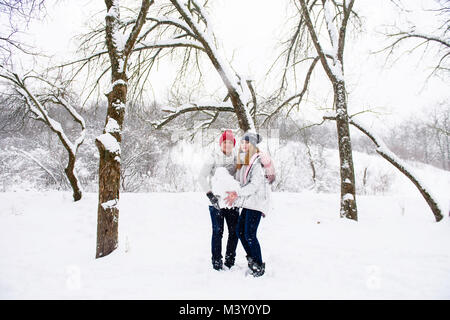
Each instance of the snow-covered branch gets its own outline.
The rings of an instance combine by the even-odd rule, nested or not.
[[[420,181],[414,173],[414,170],[406,164],[403,161],[390,151],[384,143],[382,139],[372,132],[364,125],[360,122],[352,118],[348,122],[366,135],[375,144],[376,148],[376,152],[388,161],[410,180],[416,187],[422,195],[432,211],[436,221],[438,222],[443,219],[442,211],[437,201],[436,202],[436,197],[431,194],[430,188],[426,187],[423,181]],[[324,117],[324,119],[330,120],[334,120],[337,118],[329,117]]]
[[[55,176],[51,171],[50,169],[46,167],[43,163],[31,154],[30,153],[20,149],[14,147],[10,147],[11,150],[21,154],[26,157],[26,158],[31,160],[35,163],[49,175],[56,184],[61,184],[61,183]]]
[[[58,137],[61,142],[68,153],[69,159],[68,164],[65,170],[68,179],[74,191],[74,201],[81,199],[82,194],[82,190],[75,172],[75,164],[77,151],[79,147],[83,142],[85,138],[85,121],[72,105],[62,95],[61,89],[47,80],[37,76],[27,76],[29,77],[20,76],[16,73],[10,71],[2,66],[0,66],[0,77],[6,80],[12,86],[14,91],[23,99],[25,105],[34,116],[33,119],[41,121],[47,125]],[[64,108],[81,127],[81,131],[79,136],[74,143],[68,138],[60,123],[50,116],[48,112],[47,103],[51,103],[63,106]],[[56,87],[56,93],[44,94],[39,97],[28,86],[25,81],[33,78],[51,85],[54,90]]]
[[[330,66],[327,60],[327,54],[319,41],[318,34],[314,25],[310,14],[311,10],[307,5],[305,0],[299,0],[301,5],[302,11],[302,16],[309,32],[311,39],[325,71],[331,81],[337,81],[336,76]],[[336,54],[336,52],[333,53]],[[328,27],[328,22],[327,25]]]
[[[182,30],[192,37],[196,37],[195,36],[191,29],[183,20],[166,16],[161,16],[157,17],[151,16],[149,16],[146,18],[150,21],[156,22],[156,25],[152,27],[154,27],[158,25],[171,25],[181,30]]]
[[[171,2],[180,14],[186,23],[195,35],[196,39],[201,43],[210,60],[222,79],[227,89],[241,128],[245,131],[250,130],[255,130],[255,126],[253,121],[247,108],[247,103],[251,102],[252,98],[246,82],[242,81],[240,86],[238,81],[243,78],[237,76],[232,70],[231,66],[222,55],[222,51],[215,39],[211,20],[203,6],[195,0],[191,0],[192,7],[182,0],[171,0]],[[201,20],[205,26],[200,25]]]
[[[211,118],[216,118],[219,112],[234,112],[234,108],[228,104],[213,104],[207,103],[209,104],[199,103],[189,103],[174,109],[167,108],[162,110],[171,114],[164,118],[159,122],[151,124],[157,129],[158,129],[185,113],[199,111],[213,111],[214,113]]]
[[[141,7],[137,18],[135,24],[134,22],[133,28],[127,40],[126,41],[124,48],[124,54],[127,58],[131,52],[146,20],[147,13],[149,9],[149,8],[154,2],[154,0],[142,0]]]
[[[135,47],[133,51],[139,51],[147,49],[164,48],[190,47],[199,50],[204,51],[204,49],[201,43],[195,40],[183,39],[178,39],[172,38],[174,39],[163,40],[159,40],[152,43],[148,43],[142,42],[138,45]]]
[[[338,80],[343,80],[343,76],[342,61],[338,58],[342,56],[342,52],[343,48],[340,48],[339,43],[340,45],[338,31],[334,22],[334,16],[332,12],[332,6],[330,0],[323,0],[324,16],[326,23],[332,49],[331,55],[333,60],[332,64],[327,63],[329,67],[334,76]],[[345,29],[343,33],[345,35]]]

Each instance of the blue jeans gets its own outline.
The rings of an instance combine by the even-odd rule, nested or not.
[[[212,224],[212,237],[211,244],[212,260],[218,260],[222,259],[222,240],[224,228],[224,220],[226,221],[228,229],[228,239],[226,249],[226,259],[231,259],[234,261],[236,254],[236,250],[238,242],[238,237],[236,232],[236,228],[239,214],[239,208],[224,208],[219,210],[212,206],[209,206],[209,208]]]
[[[260,245],[256,235],[257,231],[260,221],[262,215],[260,211],[243,208],[238,220],[237,230],[238,236],[248,256],[252,258],[257,264],[262,265],[262,258]]]

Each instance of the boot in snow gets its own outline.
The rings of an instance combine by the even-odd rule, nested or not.
[[[248,255],[246,255],[246,258],[248,262],[248,265],[249,269],[252,269],[253,259]]]
[[[223,268],[223,264],[222,259],[214,260],[213,258],[212,262],[213,268],[216,270],[222,270]]]
[[[230,268],[234,265],[235,261],[235,258],[231,256],[226,256],[225,259],[224,265],[229,268]]]
[[[253,262],[250,268],[253,276],[256,277],[262,276],[265,272],[265,263],[263,263],[260,265],[255,262]]]

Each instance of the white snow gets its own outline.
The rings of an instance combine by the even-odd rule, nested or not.
[[[224,200],[228,196],[227,192],[234,191],[239,191],[240,187],[239,182],[232,177],[229,173],[227,169],[223,167],[220,167],[216,169],[214,176],[211,179],[211,188],[213,193],[219,196],[219,204],[220,208],[224,208],[228,207]]]
[[[105,133],[101,135],[96,138],[98,141],[102,143],[106,150],[107,150],[111,153],[120,154],[120,146],[116,139],[108,132]]]
[[[122,79],[121,79],[114,81],[110,86],[107,91],[108,93],[114,90],[113,89],[113,88],[118,85],[122,85],[126,86],[127,84],[127,82]],[[123,72],[123,59],[120,59],[119,61],[120,63],[119,70],[122,70]]]
[[[101,204],[102,208],[105,210],[114,208],[118,208],[119,204],[119,199],[112,199],[114,200],[110,200]]]
[[[115,19],[119,19],[119,3],[118,5],[117,1],[113,0],[111,8],[107,11],[106,16],[107,17],[111,17]]]
[[[332,8],[331,4],[329,0],[326,0],[323,5],[324,11],[324,15],[330,39],[333,50],[332,52],[332,56],[337,57],[338,39],[338,33],[335,25],[333,22],[333,18],[334,16],[332,12]]]
[[[120,127],[116,120],[110,117],[108,117],[108,119],[107,123],[105,127],[105,131],[109,133],[113,133],[120,132]]]
[[[118,1],[112,1],[112,3],[111,7],[106,14],[106,17],[111,17],[113,18],[112,25],[112,37],[113,43],[117,50],[120,55],[123,52],[126,42],[129,37],[129,34],[125,34],[121,32],[119,27],[120,21],[120,9]],[[123,63],[122,66],[120,67],[123,67]]]
[[[345,203],[345,201],[350,201],[354,200],[354,196],[351,194],[348,193],[344,195],[342,199]]]
[[[329,0],[326,0],[323,5],[324,9],[324,15],[332,48],[333,64],[329,64],[329,66],[336,79],[343,81],[344,79],[342,69],[342,65],[337,57],[338,49],[338,32],[333,18],[334,16],[332,12],[332,6]]]
[[[116,100],[116,101],[112,103],[113,108],[114,108],[119,111],[123,109],[125,109],[125,104],[119,100]]]
[[[121,194],[119,226],[119,248],[107,257],[95,260],[97,194],[85,193],[82,200],[73,203],[71,192],[13,192],[0,194],[0,299],[304,299],[450,299],[450,237],[448,217],[436,224],[424,201],[417,196],[358,196],[359,222],[339,218],[339,194],[287,193],[273,193],[274,209],[273,214],[262,220],[258,232],[263,259],[266,263],[266,273],[262,278],[245,277],[247,264],[242,246],[238,245],[236,264],[231,270],[219,272],[212,269],[210,259],[211,224],[208,209],[208,200],[203,193],[179,193]]]
[[[118,51],[119,52],[123,52],[128,36],[117,30],[115,30],[112,35],[113,39],[113,43],[114,43]],[[123,68],[123,64],[121,64],[122,69]]]

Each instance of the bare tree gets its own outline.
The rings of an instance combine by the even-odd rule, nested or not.
[[[334,93],[334,106],[336,114],[336,120],[340,161],[341,193],[340,215],[350,219],[357,220],[357,210],[355,194],[355,179],[352,154],[352,149],[349,128],[347,109],[347,93],[345,88],[344,69],[344,54],[345,38],[347,30],[347,24],[353,9],[354,0],[338,2],[339,1],[322,0],[321,3],[314,1],[299,0],[301,8],[302,19],[309,33],[310,37],[320,61],[325,72],[332,85]],[[332,52],[326,52],[323,48],[323,43],[319,40],[320,32],[319,25],[314,22],[313,15],[317,9],[323,14]]]
[[[74,201],[80,200],[82,196],[82,188],[77,177],[75,167],[77,153],[80,146],[84,142],[86,128],[84,120],[70,101],[63,87],[57,86],[50,81],[41,77],[33,75],[26,75],[22,77],[0,65],[0,78],[4,80],[13,88],[15,95],[21,99],[24,106],[34,120],[44,123],[51,131],[55,133],[66,150],[68,154],[68,164],[64,170],[72,188]],[[81,128],[78,138],[73,142],[71,142],[60,123],[48,114],[51,105],[62,107]],[[49,88],[46,93],[43,88],[41,94],[36,94],[27,83],[31,80],[35,80],[40,85],[44,84]]]
[[[18,51],[27,54],[37,54],[31,46],[21,41],[17,35],[24,30],[32,19],[38,17],[45,12],[45,0],[0,0],[0,17],[2,21],[2,28],[0,31],[0,59],[2,64],[5,65],[11,63],[11,58],[14,53]]]
[[[244,131],[255,130],[256,106],[256,94],[251,80],[235,73],[232,67],[223,55],[223,50],[215,38],[212,24],[205,7],[196,0],[169,0],[147,14],[145,21],[149,22],[144,26],[131,51],[136,53],[129,71],[129,80],[133,82],[132,91],[142,90],[145,81],[155,62],[164,57],[166,52],[172,53],[177,49],[184,49],[185,53],[183,57],[180,73],[184,75],[189,64],[196,64],[200,69],[198,61],[201,55],[206,56],[219,75],[228,93],[223,101],[206,105],[198,101],[188,101],[174,110],[165,109],[169,114],[158,122],[152,121],[155,127],[159,128],[183,114],[196,111],[206,111],[210,118],[208,122],[210,124],[215,121],[221,112],[232,112],[236,115],[239,128]],[[83,43],[88,48],[95,48],[86,57],[67,63],[62,67],[76,63],[82,67],[103,57],[109,50],[97,50],[98,44],[97,36],[106,30],[100,27],[87,34]],[[123,33],[135,23],[135,19],[127,19],[117,25],[118,31]],[[101,77],[109,70],[109,66],[101,72]],[[97,78],[96,85],[101,82]]]
[[[121,165],[121,147],[123,122],[126,109],[128,82],[127,71],[129,60],[146,19],[149,8],[154,2],[150,0],[142,0],[138,14],[127,37],[120,30],[122,23],[120,16],[121,9],[118,0],[105,0],[107,12],[105,18],[106,25],[105,30],[106,45],[110,63],[111,81],[110,91],[106,94],[108,103],[105,126],[102,134],[96,138],[96,144],[100,155],[99,172],[99,194],[98,213],[96,259],[109,254],[117,248],[118,244],[119,197]]]
[[[239,126],[242,131],[255,130],[254,117],[252,118],[246,106],[252,102],[255,107],[255,96],[253,87],[251,86],[251,82],[234,73],[229,64],[223,56],[221,51],[214,42],[213,33],[211,22],[205,9],[197,0],[193,0],[186,2],[178,0],[171,0],[171,2],[181,16],[184,21],[189,27],[191,33],[197,41],[201,43],[202,47],[216,70],[219,74],[228,92],[228,98],[230,99],[238,120]]]
[[[439,73],[448,75],[450,71],[450,66],[449,62],[450,56],[450,1],[446,0],[435,0],[437,7],[432,9],[425,9],[434,13],[436,21],[441,22],[434,32],[430,33],[421,32],[415,24],[407,28],[400,28],[392,25],[386,33],[387,37],[391,43],[380,51],[387,51],[389,56],[393,54],[396,49],[402,47],[404,52],[409,53],[422,49],[423,52],[430,51],[435,52],[438,59],[430,76]],[[401,1],[395,4],[405,12]]]
[[[251,82],[234,74],[230,66],[222,56],[214,41],[214,37],[208,17],[202,5],[194,0],[186,1],[171,1],[158,7],[154,16],[148,12],[154,1],[142,1],[137,17],[121,18],[121,7],[119,1],[105,0],[107,10],[105,27],[99,27],[85,37],[84,44],[91,47],[92,52],[85,57],[65,64],[59,67],[79,65],[76,75],[84,68],[102,60],[106,54],[109,58],[96,81],[96,87],[107,72],[111,74],[110,88],[107,93],[108,105],[106,121],[103,134],[96,138],[96,142],[100,155],[99,178],[99,194],[97,244],[96,258],[110,254],[118,245],[118,227],[122,129],[130,80],[136,85],[142,79],[142,75],[149,72],[156,58],[166,49],[184,48],[207,53],[209,59],[220,75],[227,89],[228,95],[226,99],[232,102],[225,107],[214,105],[209,108],[212,123],[217,117],[219,112],[231,111],[236,114],[240,128],[244,130],[254,129],[253,121],[247,109],[247,104],[252,103]],[[177,110],[162,122],[165,123],[188,111],[184,107]],[[104,34],[106,38],[106,48],[98,48],[104,44],[97,37]]]

